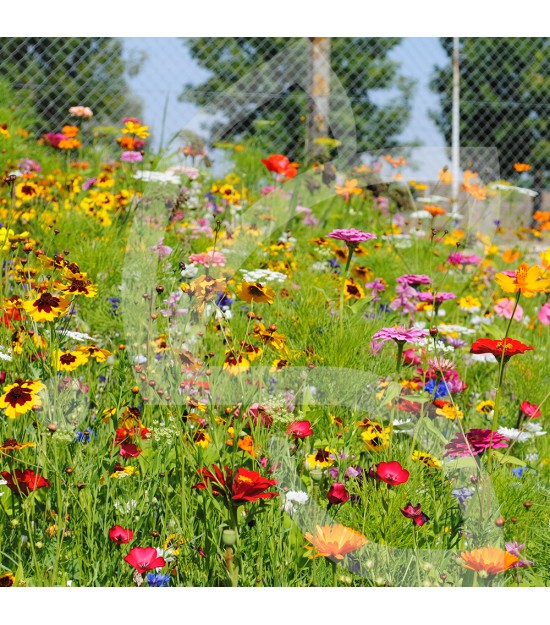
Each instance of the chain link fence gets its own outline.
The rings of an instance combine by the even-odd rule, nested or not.
[[[1,38],[0,79],[13,87],[17,106],[34,106],[38,115],[36,134],[58,131],[67,120],[67,107],[81,103],[94,109],[94,125],[119,125],[123,116],[139,116],[151,127],[153,147],[166,146],[182,130],[192,131],[211,142],[238,141],[251,135],[272,151],[286,153],[298,159],[334,134],[345,137],[351,151],[370,152],[412,146],[430,148],[442,164],[450,160],[452,92],[452,38],[20,38]],[[460,117],[461,145],[497,148],[501,175],[513,178],[516,161],[533,165],[534,187],[545,188],[550,158],[549,122],[550,104],[550,46],[547,38],[460,38]]]

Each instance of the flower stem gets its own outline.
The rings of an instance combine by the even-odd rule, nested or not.
[[[349,250],[344,272],[342,278],[342,285],[340,294],[339,311],[340,334],[341,339],[343,335],[343,325],[344,303],[344,298],[346,283],[347,276],[355,247],[349,244],[348,245]]]

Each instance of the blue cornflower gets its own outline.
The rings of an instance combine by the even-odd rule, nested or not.
[[[230,307],[233,303],[234,299],[230,298],[226,293],[220,293],[217,297],[215,301],[216,305],[220,308],[222,309],[226,309]]]
[[[433,379],[426,384],[425,389],[429,394],[434,394],[434,399],[438,399],[444,397],[448,395],[448,390],[446,385],[444,381],[440,382],[436,388],[435,384],[435,380]]]
[[[452,494],[458,499],[458,504],[463,505],[467,499],[473,496],[473,493],[465,488],[465,487],[460,488],[462,489],[458,489],[452,490]]]
[[[153,573],[149,572],[147,575],[147,580],[148,586],[153,587],[168,587],[170,580],[170,575],[168,574]]]
[[[111,303],[111,308],[110,313],[114,315],[116,315],[120,304],[120,298],[115,297],[111,297],[107,299]]]
[[[86,430],[82,431],[77,431],[75,432],[76,436],[76,441],[83,444],[87,443],[91,440],[92,436],[96,437],[97,436],[91,429],[87,428]]]
[[[340,272],[341,265],[337,258],[332,259],[328,260],[329,265],[331,266],[332,272],[333,273],[339,274]]]

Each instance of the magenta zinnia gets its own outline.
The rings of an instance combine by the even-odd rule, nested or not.
[[[465,434],[459,433],[445,446],[445,456],[455,457],[459,456],[480,455],[486,450],[490,448],[494,449],[508,447],[507,440],[505,436],[489,429],[472,429]]]
[[[348,244],[357,245],[368,240],[377,238],[376,235],[353,228],[349,229],[337,229],[333,231],[326,237],[344,241]]]
[[[429,332],[424,329],[419,329],[411,328],[407,329],[402,326],[391,328],[384,328],[375,333],[372,338],[378,343],[381,344],[389,340],[393,340],[399,344],[410,343],[416,343],[429,336]]]

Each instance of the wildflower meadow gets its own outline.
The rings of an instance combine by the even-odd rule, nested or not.
[[[29,129],[33,113],[10,106],[8,96],[0,107],[0,248],[2,254],[0,352],[0,587],[151,587],[547,586],[550,582],[550,445],[547,433],[550,416],[550,211],[525,214],[524,200],[532,196],[531,164],[517,162],[509,179],[488,178],[479,164],[460,170],[460,200],[451,202],[453,177],[446,162],[430,163],[438,183],[426,184],[403,175],[410,156],[396,149],[365,158],[342,153],[338,139],[321,139],[316,159],[298,161],[263,144],[261,130],[249,140],[216,144],[227,166],[218,174],[208,149],[196,142],[171,143],[154,151],[147,120],[128,116],[112,127],[95,126],[93,104],[67,102],[65,124],[37,137]]]

